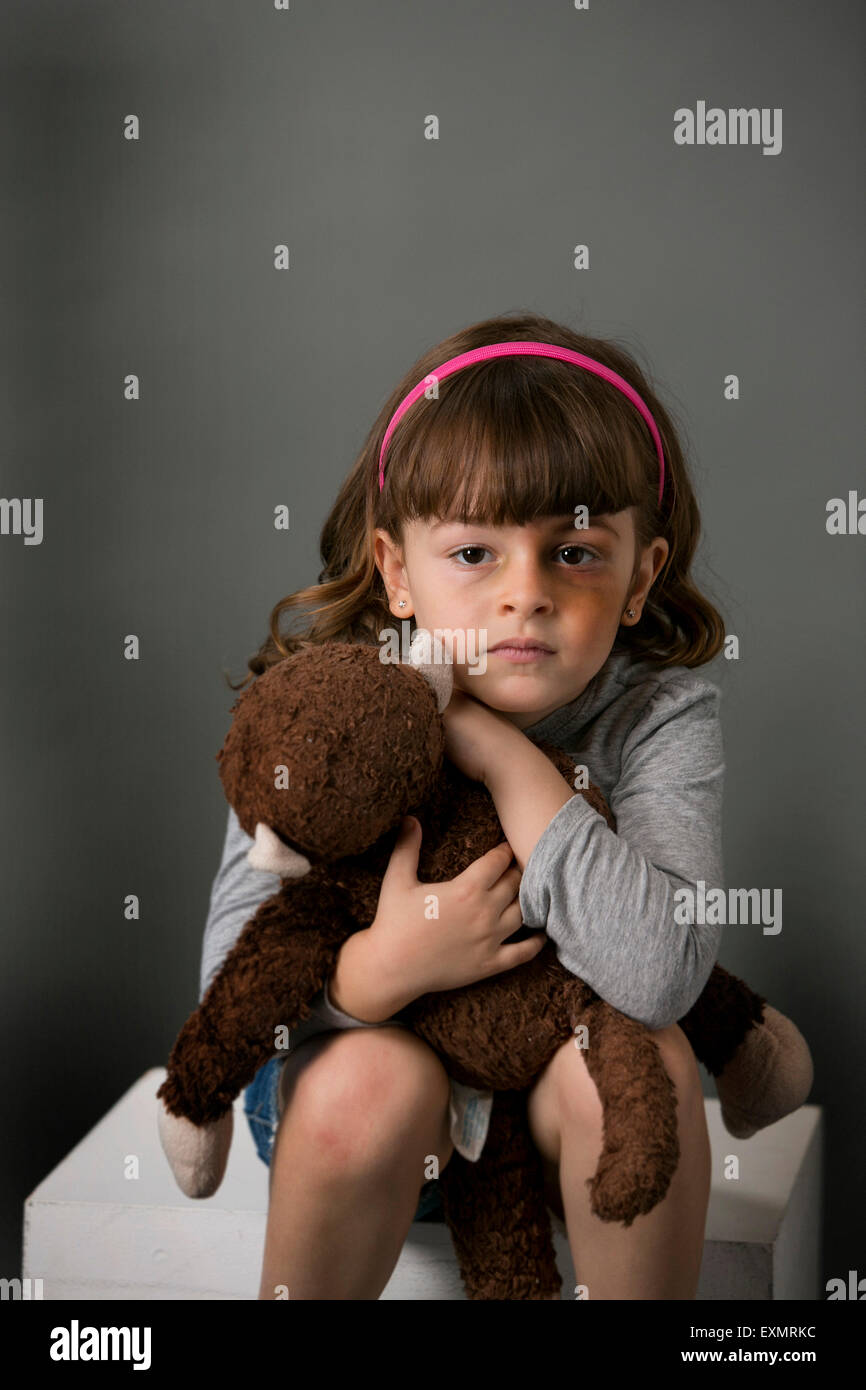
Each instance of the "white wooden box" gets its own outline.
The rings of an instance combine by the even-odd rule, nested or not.
[[[156,1127],[156,1091],[166,1073],[162,1067],[148,1070],[27,1198],[24,1213],[24,1279],[41,1279],[44,1299],[257,1299],[268,1196],[268,1171],[255,1152],[240,1098],[235,1105],[235,1135],[226,1177],[214,1198],[197,1202],[180,1194],[161,1148]],[[821,1106],[809,1105],[746,1141],[735,1141],[722,1126],[718,1100],[705,1100],[713,1158],[713,1176],[698,1300],[819,1299],[823,1137]],[[464,1298],[450,1237],[444,1224],[415,1222],[382,1299],[447,1300]],[[574,1298],[574,1271],[563,1226],[554,1219],[557,1258],[563,1278],[562,1299]],[[739,1179],[724,1179],[724,1157],[731,1152],[740,1156]],[[130,1155],[138,1159],[138,1178],[124,1177]]]

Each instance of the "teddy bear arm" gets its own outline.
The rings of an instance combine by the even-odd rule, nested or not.
[[[170,1055],[166,1079],[158,1093],[170,1111],[200,1124],[222,1116],[260,1068],[279,1048],[287,1046],[291,1029],[310,1014],[310,1003],[333,972],[341,944],[356,926],[338,896],[311,885],[309,892],[293,883],[290,892],[280,891],[264,902],[244,929],[198,1007],[181,1030]]]

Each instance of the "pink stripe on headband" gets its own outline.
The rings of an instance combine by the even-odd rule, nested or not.
[[[645,403],[631,385],[609,367],[579,352],[548,343],[531,341],[513,341],[484,346],[459,355],[447,361],[415,386],[399,404],[390,421],[381,446],[379,460],[379,490],[384,486],[384,459],[388,444],[397,424],[405,412],[424,392],[428,384],[430,375],[442,379],[471,364],[501,356],[523,354],[550,357],[568,362],[597,374],[621,391],[641,413],[651,432],[659,459],[659,505],[662,500],[664,489],[664,457],[660,435],[651,413]]]

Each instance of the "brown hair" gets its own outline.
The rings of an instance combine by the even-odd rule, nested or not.
[[[700,515],[673,420],[628,350],[605,339],[584,336],[532,312],[516,312],[475,323],[430,349],[414,363],[386,400],[323,526],[320,543],[323,567],[317,583],[283,597],[271,611],[269,636],[248,663],[249,673],[236,689],[295,651],[331,640],[377,643],[380,630],[395,624],[374,553],[375,528],[383,528],[402,546],[404,522],[419,519],[452,519],[491,525],[522,525],[539,518],[574,512],[576,499],[594,516],[634,506],[637,548],[662,535],[669,543],[669,554],[649,592],[639,625],[619,629],[618,642],[659,665],[698,666],[711,660],[723,646],[725,624],[714,606],[699,591],[688,574],[700,534]],[[571,348],[606,364],[631,384],[649,407],[660,433],[665,459],[665,485],[661,508],[658,503],[659,458],[643,418],[624,394],[595,374],[554,359],[526,355],[473,364],[440,382],[434,406],[424,396],[403,415],[389,442],[383,491],[378,486],[379,450],[392,414],[406,393],[449,358],[483,345],[512,340],[539,340]],[[278,630],[282,611],[312,607],[302,630],[289,634]]]

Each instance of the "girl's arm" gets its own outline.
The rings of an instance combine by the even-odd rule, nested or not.
[[[485,778],[507,837],[524,869],[519,898],[526,925],[545,929],[557,945],[560,962],[616,1008],[656,1030],[684,1017],[701,993],[718,955],[722,925],[695,922],[695,907],[673,901],[676,889],[723,888],[721,825],[724,763],[717,688],[690,675],[660,684],[630,729],[621,748],[621,774],[608,799],[618,824],[615,834],[581,795],[565,796],[569,785],[554,771],[553,778],[526,749],[501,743],[500,755],[485,759]]]
[[[277,875],[255,869],[247,863],[247,854],[254,841],[242,831],[233,808],[228,807],[228,819],[221,861],[212,884],[208,914],[204,931],[200,972],[199,1003],[247,923],[253,916],[263,901],[277,891],[280,881]]]
[[[395,1015],[410,1002],[404,995],[393,997],[387,992],[375,957],[367,948],[370,933],[368,929],[355,933],[346,940],[340,950],[335,969],[325,987],[323,1004],[332,1014],[372,1025],[393,1021]]]

